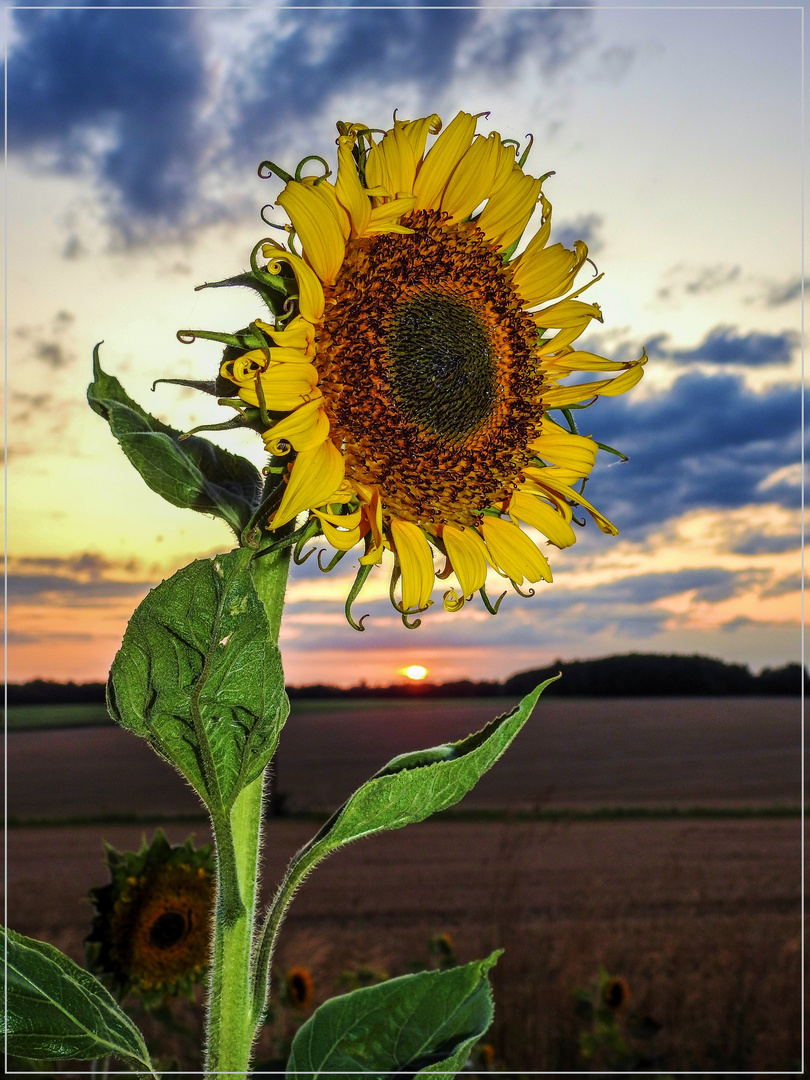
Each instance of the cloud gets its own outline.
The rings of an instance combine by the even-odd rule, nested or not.
[[[703,363],[721,365],[739,364],[749,367],[761,367],[769,365],[786,365],[791,362],[794,350],[800,345],[800,337],[795,331],[787,330],[779,334],[752,332],[740,334],[734,326],[718,326],[708,332],[701,343],[691,349],[677,349],[669,346],[669,336],[664,334],[655,337],[648,342],[646,347],[649,355],[682,363]]]
[[[134,559],[124,561],[111,559],[97,552],[83,552],[72,556],[62,557],[58,556],[14,557],[10,559],[8,578],[8,591],[11,602],[54,601],[74,606],[100,599],[112,599],[143,595],[156,582],[141,580],[142,570]]]
[[[124,210],[153,219],[169,218],[179,211],[190,197],[201,150],[199,117],[207,87],[192,13],[170,9],[123,10],[110,7],[14,11],[14,43],[8,63],[8,135],[11,152],[45,151],[60,169],[71,173],[92,169],[116,192]]]
[[[15,10],[8,70],[9,144],[12,153],[28,155],[31,161],[94,177],[120,231],[131,238],[140,230],[175,226],[206,213],[222,217],[233,211],[233,171],[296,144],[338,97],[359,94],[373,105],[385,89],[386,110],[405,100],[413,108],[432,112],[442,89],[467,72],[504,80],[528,55],[546,79],[574,60],[587,42],[591,12],[577,9],[491,10],[464,6],[370,8],[359,2],[349,9],[212,9],[204,10],[99,8]],[[81,254],[81,241],[69,240],[65,251],[69,258]],[[401,101],[386,102],[394,88]]]
[[[802,293],[802,281],[800,276],[783,283],[771,285],[767,291],[765,301],[767,307],[777,307],[785,305],[792,302],[800,297]]]
[[[657,295],[660,300],[671,300],[676,294],[683,293],[693,296],[714,292],[740,279],[742,267],[719,264],[697,267],[679,264],[670,270],[666,276],[668,283],[657,289]]]
[[[801,455],[801,401],[799,388],[785,384],[758,393],[748,389],[740,376],[692,373],[680,377],[669,389],[652,397],[621,397],[601,400],[593,414],[593,430],[599,439],[622,450],[631,460],[626,464],[598,468],[586,494],[626,532],[642,530],[698,508],[736,508],[752,504],[776,503],[792,508],[800,503],[800,488],[791,482],[792,471],[776,482],[768,483],[780,470],[793,468]],[[579,413],[581,431],[591,433],[591,414]]]
[[[778,554],[799,550],[801,542],[800,532],[794,534],[782,535],[775,535],[760,533],[755,533],[741,539],[729,548],[730,553],[748,556]]]
[[[604,222],[603,216],[595,213],[582,215],[571,221],[554,228],[553,242],[563,244],[566,248],[571,249],[575,240],[582,240],[588,245],[589,254],[595,255],[604,248],[601,232]]]
[[[43,363],[55,371],[67,366],[77,357],[67,346],[64,340],[76,317],[71,313],[60,309],[47,325],[32,326],[24,325],[16,328],[14,333],[17,339],[27,344],[29,357]]]

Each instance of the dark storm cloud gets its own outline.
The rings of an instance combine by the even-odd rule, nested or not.
[[[598,469],[586,493],[607,516],[621,524],[623,534],[648,528],[698,508],[736,508],[751,504],[776,502],[788,507],[799,506],[800,488],[787,479],[768,484],[769,476],[799,461],[801,441],[801,397],[797,386],[777,386],[759,393],[747,389],[741,377],[692,373],[682,376],[667,391],[646,400],[631,396],[602,399],[593,413],[579,413],[581,431],[591,432],[591,414],[596,437],[630,456],[629,463]]]
[[[267,10],[261,15],[219,8],[202,11],[163,9],[127,10],[119,8],[14,11],[14,43],[8,65],[9,143],[12,152],[45,152],[45,159],[64,171],[88,171],[102,181],[125,234],[144,222],[157,225],[182,221],[195,198],[203,159],[208,173],[237,159],[254,163],[288,139],[290,124],[314,117],[340,92],[361,88],[372,105],[380,88],[397,82],[417,91],[426,109],[448,81],[464,70],[506,75],[529,53],[547,74],[571,61],[584,45],[590,12],[579,10],[490,11],[484,9],[410,7],[370,10],[360,2],[351,10]],[[221,86],[216,75],[225,58],[206,51],[205,30],[215,41],[223,19],[243,20],[252,45],[242,62],[231,65]],[[66,252],[74,257],[80,249],[74,243]]]
[[[793,331],[785,331],[779,335],[755,332],[740,334],[734,326],[718,326],[708,332],[702,342],[692,349],[679,349],[670,347],[668,335],[659,335],[647,343],[648,355],[684,363],[703,363],[721,365],[743,365],[749,367],[761,367],[769,365],[785,365],[790,364],[794,351],[800,344],[799,335]]]
[[[100,9],[16,10],[13,23],[17,38],[8,63],[8,138],[11,151],[46,150],[53,155],[58,168],[70,171],[92,166],[117,193],[124,206],[135,214],[158,220],[179,212],[189,197],[193,167],[200,152],[197,121],[206,86],[192,14],[175,10],[117,10],[111,7]]]

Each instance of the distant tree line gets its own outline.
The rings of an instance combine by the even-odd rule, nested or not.
[[[349,688],[320,684],[287,687],[290,699],[422,698],[426,697],[445,698],[523,696],[541,682],[562,672],[563,678],[553,683],[546,691],[546,695],[577,697],[738,696],[797,696],[810,688],[807,671],[795,663],[753,674],[747,666],[696,655],[689,656],[634,653],[584,661],[558,661],[550,666],[519,673],[502,682],[461,680],[443,683],[415,682],[384,687],[361,685]],[[105,684],[36,680],[23,684],[8,684],[8,704],[66,704],[104,703]]]

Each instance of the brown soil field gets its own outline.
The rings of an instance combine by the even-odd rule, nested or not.
[[[541,702],[513,746],[464,801],[464,807],[524,807],[662,804],[666,805],[799,804],[801,797],[801,712],[799,698],[754,698],[569,700],[549,698]],[[332,810],[376,770],[397,754],[464,737],[515,703],[506,699],[474,699],[461,701],[297,702],[283,734],[275,766],[277,790],[286,793],[289,810]],[[8,813],[22,818],[133,813],[177,814],[199,811],[198,799],[184,781],[140,740],[121,729],[97,728],[17,732],[8,735]]]
[[[801,962],[800,821],[787,820],[540,823],[428,822],[356,844],[328,859],[301,888],[282,932],[278,968],[302,964],[313,972],[317,1002],[338,992],[340,972],[365,965],[397,975],[427,956],[428,937],[449,932],[462,963],[502,946],[506,950],[495,971],[496,1020],[490,1036],[498,1068],[519,1071],[607,1070],[616,1064],[606,1059],[583,1060],[577,1042],[586,1025],[575,1014],[573,990],[589,985],[601,965],[628,980],[633,997],[626,1021],[661,1029],[641,1046],[642,1060],[655,1071],[737,1071],[799,1070]],[[138,847],[142,829],[120,826],[13,828],[8,833],[8,923],[22,933],[52,941],[79,961],[90,910],[84,896],[89,887],[103,883],[102,839],[123,850]],[[293,852],[315,831],[306,821],[269,821],[263,857],[266,896]],[[185,839],[188,829],[175,825],[166,829],[174,843]],[[197,843],[208,840],[207,830],[198,828]]]

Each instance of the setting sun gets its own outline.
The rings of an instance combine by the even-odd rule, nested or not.
[[[404,669],[404,673],[409,679],[416,680],[420,680],[424,679],[427,673],[427,669],[424,666],[414,665]]]

